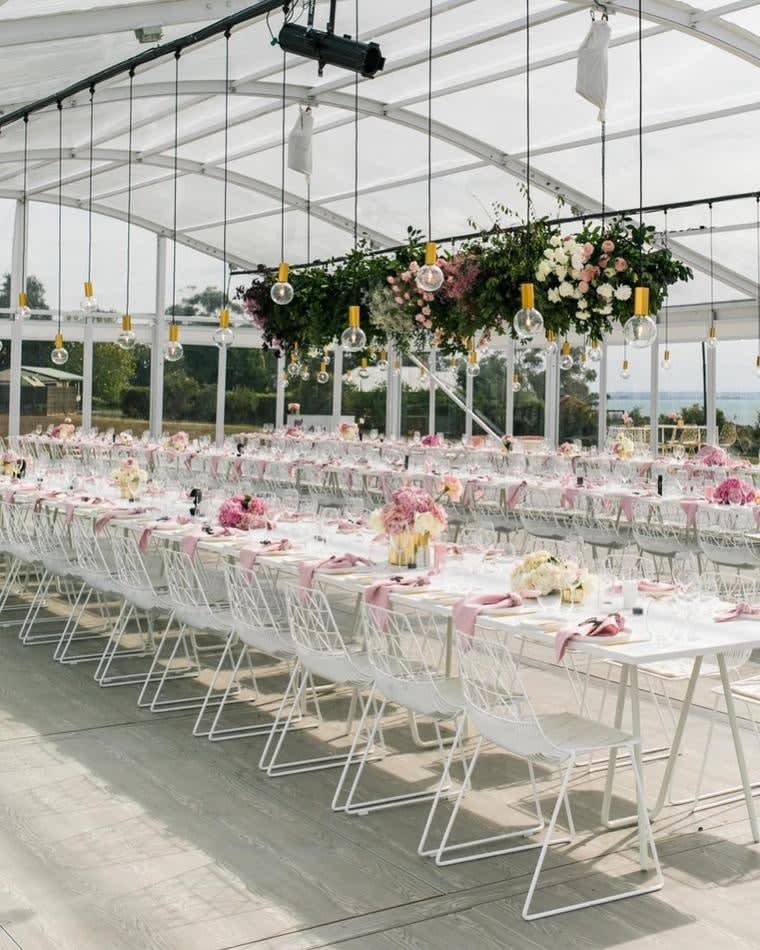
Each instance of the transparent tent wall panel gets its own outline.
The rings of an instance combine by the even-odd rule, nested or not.
[[[62,369],[76,378],[58,382],[51,378],[42,380],[33,370],[38,367],[42,375],[46,369],[53,368],[49,358],[53,343],[46,341],[22,340],[22,366],[28,370],[22,370],[20,434],[46,431],[48,427],[69,420],[75,425],[81,425],[81,398],[82,344],[73,343],[67,345],[70,354],[69,361]],[[7,433],[7,400],[0,390],[0,414],[5,414],[5,430]]]
[[[165,363],[164,373],[163,414],[163,428],[165,432],[186,431],[192,437],[213,437],[215,429],[218,367],[218,350],[214,345],[204,346],[184,345],[184,359],[174,363]]]
[[[716,351],[716,402],[719,444],[731,453],[741,455],[756,463],[760,449],[760,387],[756,371],[756,356],[760,351],[757,338],[743,340],[719,341]]]
[[[381,433],[385,433],[386,403],[387,390],[386,381],[386,374],[376,369],[368,357],[367,376],[363,377],[362,357],[357,354],[343,353],[343,376],[341,416],[353,418],[362,431],[370,431],[374,429]],[[328,383],[322,388],[327,389]]]
[[[582,363],[580,358],[583,351],[582,347],[572,347],[573,365],[569,370],[559,370],[559,442],[579,440],[584,446],[595,445],[598,437],[598,417],[599,391],[598,370],[591,362]]]
[[[95,342],[93,346],[93,396],[92,425],[102,431],[113,429],[116,434],[129,429],[134,438],[139,438],[149,427],[150,391],[150,372],[151,348],[140,344],[130,351],[123,350],[114,343]]]
[[[541,366],[540,358],[534,350],[528,350],[520,354],[516,362],[514,375],[518,376],[520,388],[513,395],[514,402],[512,434],[516,436],[534,436],[543,437],[545,433],[545,424],[546,372]]]
[[[274,351],[233,346],[228,349],[225,394],[225,431],[227,435],[239,432],[260,430],[264,425],[274,425],[276,413],[277,356]],[[286,403],[293,400],[286,393]]]

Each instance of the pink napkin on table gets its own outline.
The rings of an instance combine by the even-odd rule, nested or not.
[[[229,537],[240,534],[241,535],[246,533],[235,529],[226,527],[222,528],[213,528],[208,531],[199,530],[191,533],[182,538],[181,549],[191,560],[195,559],[196,552],[199,542],[207,538],[214,537]]]
[[[42,508],[43,501],[47,500],[51,500],[66,493],[62,491],[48,491],[50,492],[45,492],[38,496],[35,502],[34,509],[35,513],[39,513]]]
[[[521,499],[524,491],[527,485],[527,481],[521,481],[518,485],[514,486],[507,494],[506,504],[509,511],[513,511]]]
[[[478,616],[485,607],[511,608],[522,605],[524,599],[517,593],[495,593],[475,596],[466,596],[455,604],[453,608],[453,621],[455,629],[469,637],[473,636]]]
[[[315,516],[313,512],[298,512],[300,511],[291,512],[285,511],[278,514],[276,519],[277,521],[290,522],[313,519]]]
[[[366,521],[363,519],[358,519],[354,520],[346,518],[342,518],[335,522],[330,522],[330,524],[336,524],[338,533],[349,533],[361,530],[367,527]]]
[[[633,522],[634,514],[633,508],[634,504],[634,497],[629,495],[624,495],[620,497],[620,510],[629,522]]]
[[[334,555],[322,561],[307,561],[302,563],[299,568],[299,584],[305,593],[312,586],[314,573],[318,570],[333,570],[353,567],[359,565],[364,565],[370,567],[374,566],[374,562],[367,558],[347,552],[342,555]]]
[[[406,576],[397,575],[380,579],[366,588],[364,594],[365,603],[371,607],[376,607],[386,610],[390,607],[389,595],[391,590],[397,587],[421,587],[430,585],[430,575],[424,575]],[[378,624],[383,628],[386,624],[382,623]]]
[[[637,590],[642,593],[670,593],[677,591],[677,585],[668,582],[652,581],[646,579],[638,580]],[[620,593],[623,588],[623,583],[619,581],[612,584],[610,591],[616,593]]]
[[[120,517],[129,517],[145,514],[150,509],[144,508],[137,508],[117,507],[107,511],[98,517],[95,523],[95,534],[101,533],[106,526],[115,518]]]
[[[733,607],[720,614],[715,617],[715,622],[725,622],[737,619],[741,616],[760,616],[760,604],[738,603]]]
[[[687,526],[691,528],[695,526],[696,522],[696,515],[698,503],[697,500],[685,499],[680,502],[682,510],[685,512],[686,516]]]
[[[574,487],[567,486],[562,489],[560,500],[562,507],[569,508],[574,508],[577,495],[578,495],[579,489]]]
[[[99,496],[89,497],[90,496],[80,497],[65,503],[64,507],[66,524],[71,524],[73,520],[75,513],[77,507],[87,505],[97,505],[107,500]]]
[[[617,613],[612,613],[602,618],[591,618],[573,628],[568,628],[557,632],[555,638],[555,655],[557,662],[561,661],[571,640],[588,637],[600,637],[617,635],[625,629],[625,621],[622,615]]]
[[[218,472],[220,460],[219,456],[211,456],[210,461],[210,470],[212,475],[216,477],[218,476]]]
[[[143,553],[148,550],[152,533],[156,530],[177,525],[183,525],[191,523],[192,519],[187,516],[179,516],[179,517],[162,521],[154,521],[147,524],[141,533],[138,543],[139,550]]]
[[[253,570],[259,555],[264,554],[281,551],[287,551],[292,547],[291,542],[287,539],[281,539],[267,544],[259,543],[254,546],[242,548],[239,553],[239,558],[241,565],[246,572],[250,574]]]

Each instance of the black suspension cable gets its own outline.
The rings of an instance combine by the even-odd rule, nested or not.
[[[230,74],[230,36],[231,32],[228,28],[225,32],[225,84],[224,107],[224,164],[223,187],[223,239],[222,258],[223,262],[222,303],[222,309],[227,306],[227,252],[228,230],[228,188],[229,172],[228,168],[229,152],[229,96]]]
[[[428,241],[432,241],[432,119],[432,104],[433,100],[432,93],[433,71],[433,0],[429,0],[428,37],[428,83],[427,106],[427,162],[428,166],[427,173],[427,207],[428,229]]]
[[[760,194],[756,198],[756,244],[757,266],[756,276],[757,278],[757,288],[756,292],[757,300],[758,340],[758,352],[760,355]]]
[[[179,62],[182,51],[176,50],[175,55],[174,127],[173,185],[173,252],[172,275],[172,305],[171,324],[175,325],[176,321],[177,245],[177,221],[178,199],[178,136],[179,114]]]
[[[639,221],[640,233],[643,226],[644,180],[643,124],[643,15],[642,0],[638,0],[638,91],[639,95],[638,112],[638,143],[639,175]],[[643,282],[644,243],[643,234],[640,235],[639,282]]]
[[[62,119],[63,111],[62,103],[59,99],[57,103],[58,115],[58,204],[57,213],[58,243],[57,264],[58,268],[57,279],[58,305],[58,318],[57,325],[58,333],[61,334],[62,308],[62,194],[63,162],[63,123]]]
[[[23,171],[23,206],[22,229],[21,268],[21,281],[20,292],[26,294],[27,290],[26,271],[27,249],[28,189],[28,141],[29,117],[27,113],[24,117],[24,148]]]
[[[669,352],[669,287],[667,282],[664,287],[664,312],[665,334],[665,351]],[[664,221],[663,244],[664,249],[668,252],[669,248],[668,208],[664,209]]]
[[[358,193],[359,183],[359,75],[357,71],[354,81],[354,186],[353,209],[354,215],[353,232],[354,250],[358,245],[358,207],[359,197]],[[358,43],[359,37],[359,1],[355,0],[355,36]]]
[[[127,207],[127,229],[126,294],[125,315],[130,315],[131,258],[132,220],[132,186],[133,164],[132,158],[133,144],[133,118],[134,68],[129,71],[129,108],[128,131],[128,184]]]
[[[714,327],[714,320],[715,316],[714,303],[714,244],[713,221],[713,206],[711,201],[708,205],[709,211],[709,274],[710,296],[710,319],[709,324],[711,331]]]
[[[95,86],[90,86],[90,140],[89,144],[88,195],[88,274],[87,280],[89,285],[92,281],[92,253],[93,217],[92,213],[93,197],[94,146],[94,104]]]
[[[525,9],[525,28],[526,68],[525,72],[526,80],[526,147],[525,166],[526,172],[525,176],[526,192],[526,243],[529,247],[530,231],[531,199],[531,96],[530,75],[531,55],[530,32],[530,0],[526,0]]]
[[[286,170],[286,84],[287,54],[283,50],[282,83],[281,135],[281,207],[280,211],[281,223],[281,246],[280,261],[285,262],[285,192]]]

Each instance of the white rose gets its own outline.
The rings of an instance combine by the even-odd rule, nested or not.
[[[610,315],[612,312],[612,305],[608,303],[605,307],[597,308],[597,313],[604,316]]]
[[[560,294],[558,290],[554,288],[552,288],[547,291],[547,297],[550,302],[554,303],[558,303],[560,300]]]
[[[587,320],[588,318],[588,314],[582,310],[578,310],[575,315],[577,320],[582,321]]]
[[[573,295],[573,288],[571,284],[567,281],[563,281],[559,287],[559,295],[562,297],[568,297]]]
[[[370,529],[376,532],[384,532],[384,528],[381,510],[379,509],[373,511],[370,515],[368,523]]]
[[[604,270],[604,275],[609,278],[615,276],[616,272],[614,268],[609,268],[609,267]]]
[[[577,305],[580,310],[584,310],[588,308],[588,303],[585,297],[581,296],[579,300]]]
[[[558,266],[555,268],[555,272],[558,278],[561,282],[565,280],[568,272],[567,267],[563,266]]]
[[[548,248],[544,250],[543,255],[546,258],[550,260],[554,257],[554,253],[551,248]]]
[[[598,286],[596,291],[599,297],[600,297],[607,301],[611,300],[613,296],[614,290],[611,284],[605,283]]]
[[[576,268],[573,268],[570,273],[572,278],[575,280],[579,280],[580,278],[581,273],[580,269]]]
[[[615,298],[620,301],[625,301],[631,298],[632,294],[632,290],[630,285],[624,284],[615,289],[614,294]]]
[[[551,268],[547,260],[542,260],[537,267],[536,274],[538,281],[544,281],[551,271]]]
[[[574,253],[571,258],[572,267],[577,270],[583,269],[583,257],[581,253]]]
[[[442,526],[430,511],[415,515],[415,530],[419,533],[427,533],[431,535],[437,535],[442,530]]]

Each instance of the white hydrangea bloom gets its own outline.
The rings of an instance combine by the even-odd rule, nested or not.
[[[615,298],[620,301],[625,301],[630,299],[632,295],[632,288],[628,284],[623,284],[616,288],[614,292]]]
[[[569,297],[573,295],[573,285],[566,281],[563,281],[559,287],[559,295],[562,297]]]
[[[614,289],[611,284],[605,283],[598,286],[596,291],[599,297],[607,301],[611,300],[614,293]]]

